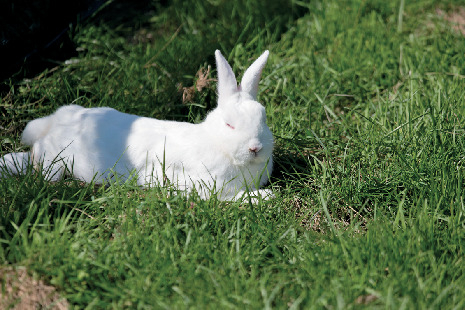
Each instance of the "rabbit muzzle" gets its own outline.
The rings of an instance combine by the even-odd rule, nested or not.
[[[259,154],[257,153],[263,148],[260,146],[251,146],[253,147],[249,147],[249,150],[254,157],[255,157]]]

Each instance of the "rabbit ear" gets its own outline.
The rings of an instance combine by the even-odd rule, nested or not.
[[[222,98],[227,97],[238,91],[237,81],[231,67],[218,49],[217,51],[216,49],[215,54],[217,66],[218,80],[218,97]]]
[[[269,53],[267,49],[246,71],[243,76],[240,86],[241,90],[246,92],[250,94],[256,101],[258,92],[258,86],[263,68],[266,64]]]

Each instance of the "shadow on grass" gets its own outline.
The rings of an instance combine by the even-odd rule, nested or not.
[[[57,0],[48,0],[39,2],[23,1],[17,1],[5,5],[0,14],[0,28],[2,29],[0,41],[0,52],[3,56],[1,65],[0,82],[10,78],[17,80],[33,77],[44,70],[49,69],[70,58],[77,55],[76,47],[72,39],[75,33],[76,28],[86,23],[98,23],[103,22],[112,28],[137,25],[143,24],[150,14],[168,2],[163,0],[157,1],[144,0],[134,1],[126,1],[82,0],[70,2],[65,2]]]

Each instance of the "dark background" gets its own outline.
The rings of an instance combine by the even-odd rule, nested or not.
[[[110,18],[117,17],[115,22],[121,22],[121,19],[132,19],[147,11],[148,7],[153,8],[166,4],[167,1],[146,0],[128,1],[82,0],[69,1],[57,0],[42,0],[38,1],[30,0],[0,0],[0,81],[13,77],[22,78],[33,75],[38,72],[61,61],[68,59],[76,54],[75,47],[70,39],[76,27],[81,23],[86,21],[98,12],[100,18]]]

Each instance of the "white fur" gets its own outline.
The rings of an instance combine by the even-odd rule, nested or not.
[[[7,174],[22,174],[26,172],[30,160],[29,156],[29,152],[18,152],[16,153],[11,153],[7,154],[0,159],[0,177]]]
[[[210,196],[210,190],[218,191],[219,198],[225,200],[241,198],[247,189],[254,195],[269,196],[271,191],[256,188],[267,183],[272,167],[273,136],[266,123],[265,108],[256,101],[260,76],[268,56],[267,50],[245,71],[241,86],[238,86],[232,68],[217,49],[215,53],[218,73],[218,107],[210,112],[203,123],[197,124],[160,120],[122,113],[110,108],[85,108],[75,105],[62,106],[52,115],[31,121],[25,128],[22,138],[23,143],[32,146],[31,153],[14,153],[4,156],[3,165],[13,173],[23,173],[25,162],[32,161],[35,167],[42,167],[50,180],[59,179],[65,171],[86,182],[94,181],[100,182],[117,174],[125,179],[135,170],[140,185],[163,184],[167,179],[180,189],[191,190],[194,186],[205,199]],[[20,163],[17,169],[10,164],[15,160]]]

